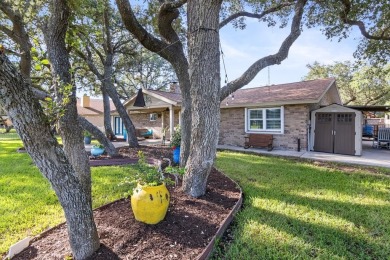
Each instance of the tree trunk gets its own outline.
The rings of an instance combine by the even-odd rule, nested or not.
[[[65,37],[67,29],[68,19],[70,12],[66,3],[60,0],[52,4],[52,15],[47,25],[44,36],[48,51],[48,56],[51,63],[52,74],[54,83],[55,99],[58,105],[64,107],[63,115],[59,119],[60,130],[65,152],[70,162],[76,171],[85,191],[90,198],[91,190],[90,170],[88,157],[84,147],[82,129],[78,123],[76,92],[76,87],[71,85],[71,80],[69,56],[65,42]],[[64,93],[66,88],[71,88],[69,93]],[[68,102],[64,102],[65,95],[69,99]]]
[[[128,142],[130,147],[138,147],[139,145],[136,135],[136,131],[134,126],[125,108],[119,98],[119,96],[114,86],[112,81],[113,79],[112,75],[113,65],[113,54],[107,54],[106,60],[104,66],[104,74],[103,87],[112,100],[119,114],[123,121],[123,123],[127,131],[128,135]]]
[[[50,8],[51,14],[44,28],[44,36],[47,48],[54,81],[55,100],[64,107],[64,112],[59,121],[64,150],[70,168],[74,170],[74,177],[76,178],[72,183],[68,183],[70,181],[69,174],[64,176],[62,182],[56,183],[57,179],[53,179],[52,185],[56,185],[59,189],[58,196],[60,201],[64,208],[66,218],[68,221],[68,232],[72,251],[76,259],[84,259],[98,249],[100,245],[96,227],[94,223],[92,213],[91,190],[91,175],[88,157],[84,147],[82,129],[79,124],[76,103],[76,87],[71,85],[70,65],[69,58],[65,42],[65,38],[68,25],[68,19],[70,15],[70,10],[65,0],[56,0],[51,2]],[[84,213],[91,212],[89,218],[77,219],[80,212]],[[68,201],[73,199],[74,194],[80,194],[80,198],[74,198],[73,204]],[[65,94],[70,101],[64,102]],[[71,93],[67,93],[67,88]],[[67,185],[72,185],[72,187],[67,187]],[[72,193],[68,193],[71,189]]]
[[[123,121],[123,123],[127,131],[128,141],[130,147],[139,147],[139,144],[136,136],[136,132],[135,127],[126,111],[125,107],[124,107],[119,98],[118,94],[113,86],[111,86],[107,88],[107,92],[110,96],[119,114]]]
[[[118,154],[116,149],[109,139],[95,126],[83,117],[79,116],[78,119],[80,124],[83,129],[89,132],[105,147],[105,151],[111,156],[115,156]]]
[[[111,124],[111,118],[110,109],[111,111],[110,104],[109,96],[107,93],[104,87],[101,88],[103,98],[104,112],[104,123],[105,133],[106,137],[110,139],[111,140],[115,139],[115,135],[112,129]]]
[[[198,197],[205,194],[207,180],[214,162],[219,133],[220,111],[219,107],[220,103],[220,66],[219,43],[219,14],[222,0],[199,0],[187,2],[188,26],[189,36],[188,40],[189,60],[189,67],[191,87],[191,97],[192,125],[190,153],[186,166],[187,170],[183,182],[183,190],[190,195],[194,197]]]
[[[185,168],[189,155],[190,151],[191,135],[191,126],[192,128],[191,122],[192,118],[191,117],[191,103],[190,88],[190,84],[188,72],[188,66],[179,66],[176,73],[179,79],[182,96],[181,117],[181,127],[180,125],[181,133],[180,159],[180,166]],[[187,65],[187,62],[183,63]]]
[[[0,104],[4,105],[10,117],[17,132],[21,138],[27,151],[43,175],[47,178],[55,192],[65,213],[70,241],[71,248],[76,259],[84,259],[93,253],[99,246],[99,241],[93,217],[91,202],[79,180],[76,172],[70,163],[67,157],[55,138],[51,133],[50,128],[49,121],[45,116],[40,105],[36,99],[32,99],[33,93],[28,85],[25,84],[21,75],[5,56],[0,55]]]

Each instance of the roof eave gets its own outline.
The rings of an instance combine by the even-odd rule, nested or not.
[[[311,99],[309,100],[295,100],[283,102],[284,101],[274,102],[269,102],[253,103],[237,104],[233,104],[226,106],[225,104],[221,103],[221,108],[225,108],[252,107],[266,107],[277,106],[290,105],[309,104],[318,103],[318,101],[316,100]]]

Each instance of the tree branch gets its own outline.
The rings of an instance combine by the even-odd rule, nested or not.
[[[89,56],[85,56],[85,54],[78,49],[75,49],[75,53],[82,59],[86,62],[88,67],[92,72],[93,73],[100,79],[104,78],[103,77],[103,76],[98,70],[94,64],[92,58],[91,52],[90,51],[88,47],[87,50],[87,55]]]
[[[164,58],[168,60],[171,53],[169,50],[169,45],[160,40],[156,38],[146,31],[143,27],[138,21],[136,17],[128,0],[116,0],[116,3],[126,29],[132,33],[144,47],[153,52],[157,53]]]
[[[367,32],[365,25],[362,21],[356,20],[348,19],[348,14],[350,13],[351,9],[351,4],[350,0],[340,0],[344,6],[344,10],[340,12],[340,17],[342,21],[346,24],[353,26],[357,26],[359,29],[361,33],[365,38],[373,40],[389,40],[390,42],[390,36],[385,38],[385,34],[388,29],[389,31],[389,27],[384,28],[382,32],[379,36],[372,35]]]
[[[247,12],[245,11],[238,12],[229,16],[220,23],[219,26],[220,29],[229,23],[233,20],[238,18],[241,17],[245,17],[261,19],[262,18],[268,14],[278,11],[284,8],[285,7],[291,6],[295,3],[291,2],[284,2],[286,3],[282,3],[274,7],[268,9],[259,14]]]
[[[177,7],[171,7],[171,3],[164,3],[160,8],[158,15],[158,25],[159,31],[161,35],[167,42],[173,46],[180,45],[177,47],[179,52],[182,47],[181,42],[179,37],[176,32],[173,28],[172,26],[172,22],[179,17],[180,13]]]
[[[251,65],[240,77],[229,83],[221,89],[220,102],[224,99],[231,93],[239,89],[247,84],[264,68],[271,65],[280,64],[283,60],[287,58],[289,50],[292,45],[295,41],[301,34],[301,23],[304,7],[307,1],[308,0],[298,0],[294,8],[295,12],[292,22],[290,34],[287,37],[283,42],[278,52],[275,54],[264,57],[260,59]]]
[[[3,0],[0,0],[0,10],[11,20],[12,24],[12,30],[0,24],[0,30],[4,32],[8,36],[18,45],[21,51],[21,56],[20,65],[21,73],[27,81],[30,81],[31,69],[31,55],[30,50],[32,46],[28,33],[26,31],[24,22],[20,13],[13,10],[11,5]]]
[[[348,100],[343,103],[343,105],[347,105],[352,102],[356,100],[356,97],[354,96],[352,97]]]
[[[186,1],[188,0],[179,0],[177,1],[164,3],[161,7],[162,9],[167,10],[171,10],[179,8],[188,2]]]
[[[105,59],[103,55],[95,46],[83,32],[78,32],[78,36],[87,43],[86,46],[87,52],[91,53],[90,52],[90,49],[87,47],[90,46],[98,56],[102,63],[103,65],[105,61]]]
[[[17,36],[15,35],[14,31],[11,30],[5,26],[4,26],[0,24],[0,31],[2,31],[4,33],[15,42],[19,41],[18,40]]]
[[[6,53],[9,53],[16,56],[21,57],[22,55],[22,53],[19,53],[7,48],[6,49],[3,45],[3,47]]]
[[[110,30],[109,11],[108,3],[106,2],[103,14],[104,19],[104,32],[106,36],[105,38],[106,54],[110,54],[113,55],[114,51],[112,43],[112,38]]]

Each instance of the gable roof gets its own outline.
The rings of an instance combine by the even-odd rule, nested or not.
[[[142,93],[158,99],[163,101],[169,104],[174,105],[179,105],[180,102],[181,104],[182,98],[182,97],[180,93],[169,92],[165,91],[155,90],[146,89],[142,89]],[[133,102],[135,101],[137,95],[132,96],[129,100],[125,101],[123,105],[126,106],[127,106]]]
[[[77,110],[79,115],[84,116],[96,116],[101,115],[104,113],[104,109],[103,100],[101,99],[94,99],[90,98],[90,103],[89,107],[82,107],[81,104],[81,99],[79,98],[77,98]],[[111,111],[116,109],[111,99],[110,101],[110,109]]]
[[[176,93],[163,91],[153,90],[147,90],[149,93],[161,96],[169,100],[177,103],[181,103],[182,99],[181,93]]]
[[[231,97],[227,97],[221,104],[222,107],[226,107],[226,101],[229,107],[234,106],[238,107],[241,106],[247,106],[261,104],[277,105],[292,104],[318,103],[335,82],[335,79],[331,78],[321,79],[298,82],[283,84],[260,87],[244,89],[240,89],[233,93]]]
[[[320,79],[298,82],[283,84],[259,87],[244,89],[240,89],[236,91],[230,96],[224,99],[221,103],[221,107],[225,108],[232,107],[242,107],[262,105],[276,105],[299,104],[303,104],[318,103],[333,85],[335,87],[335,78],[327,78],[325,79]],[[182,98],[181,94],[177,93],[153,90],[143,90],[143,93],[147,94],[171,104],[176,105],[180,105]],[[135,98],[135,96],[130,99],[131,100],[126,101],[124,105],[130,104]],[[336,90],[338,92],[337,87]]]

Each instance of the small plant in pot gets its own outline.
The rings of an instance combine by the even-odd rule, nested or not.
[[[91,139],[92,137],[90,132],[86,131],[84,131],[84,143],[87,144],[91,144]]]
[[[173,134],[171,139],[170,146],[172,147],[173,151],[173,161],[175,164],[179,164],[180,162],[180,154],[181,136],[181,131],[180,126],[176,126]]]
[[[91,155],[94,156],[101,156],[104,152],[105,150],[103,145],[99,144],[97,145],[93,145],[91,149]]]
[[[142,151],[138,151],[139,160],[136,166],[138,168],[138,172],[134,178],[126,178],[121,184],[130,186],[129,194],[131,195],[131,207],[136,220],[148,224],[156,224],[164,219],[169,205],[170,195],[166,185],[174,182],[170,179],[164,177],[163,173],[158,170],[158,168],[148,164]]]

